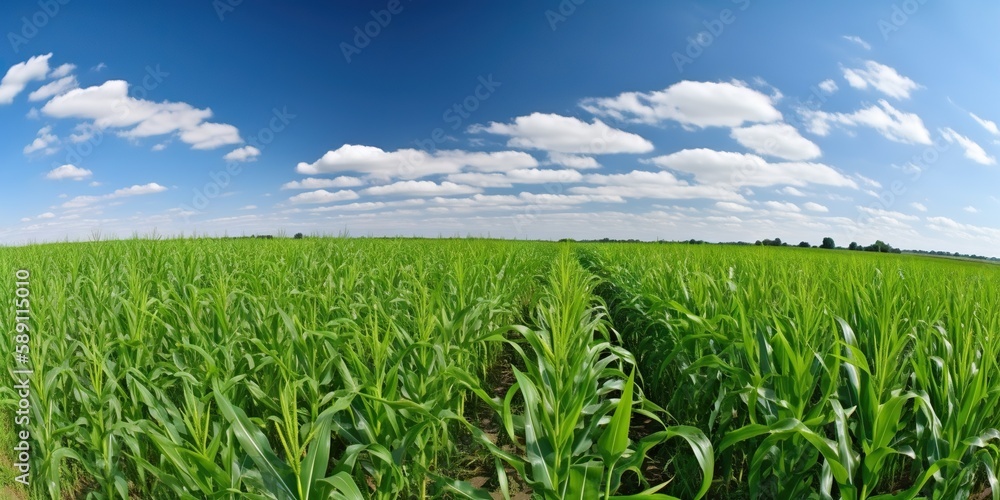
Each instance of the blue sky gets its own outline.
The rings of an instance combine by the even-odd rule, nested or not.
[[[811,241],[831,235],[840,245],[882,239],[897,247],[998,255],[1000,108],[992,88],[1000,75],[996,20],[1000,6],[985,2],[957,4],[936,1],[764,3],[758,0],[601,2],[594,0],[519,2],[338,1],[332,2],[238,0],[154,2],[7,1],[1,8],[0,156],[5,182],[0,204],[0,243],[11,244],[104,236],[279,233],[428,236],[481,235],[515,238],[602,238]]]

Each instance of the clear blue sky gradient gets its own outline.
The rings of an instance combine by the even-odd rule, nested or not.
[[[1000,255],[1000,168],[997,164],[1000,110],[994,87],[1000,79],[1000,35],[995,26],[1000,6],[983,0],[958,4],[931,0],[767,3],[757,0],[608,2],[598,0],[511,2],[187,0],[139,2],[15,1],[0,5],[0,73],[34,57],[50,55],[47,75],[28,81],[9,103],[0,103],[0,167],[4,179],[0,207],[0,244],[139,234],[213,234],[294,233],[425,236],[482,235],[516,238],[603,238],[748,240],[779,237],[792,243],[832,236],[840,245],[883,239],[898,247]],[[690,150],[756,155],[773,164],[796,161],[757,151],[735,139],[734,126],[692,124],[676,119],[641,120],[586,107],[587,99],[663,91],[684,81],[746,89],[769,100],[782,117],[740,124],[788,124],[820,153],[802,162],[833,170],[854,186],[823,184],[804,177],[789,189],[789,180],[732,187],[722,174],[710,178],[698,163],[679,169],[652,159]],[[235,126],[239,138],[202,150],[183,138],[183,125],[159,135],[128,137],[132,126],[96,126],[98,142],[74,143],[70,136],[94,122],[93,116],[46,113],[71,93],[30,102],[29,94],[60,78],[51,72],[67,63],[81,90],[121,79],[129,84],[129,96],[157,107],[169,102],[212,111],[205,121]],[[515,152],[531,155],[538,164],[519,174],[538,177],[561,170],[562,181],[476,185],[468,176],[429,172],[376,174],[344,165],[309,175],[297,169],[347,145],[386,151],[425,149],[428,155]],[[620,133],[643,138],[653,149],[591,156],[597,168],[553,164],[550,147],[531,147],[497,131],[535,113],[566,117],[585,128],[597,120]],[[832,118],[879,106],[881,101],[905,116],[916,116],[933,144],[892,139],[885,130]],[[635,181],[614,191],[614,200],[593,195],[615,175],[634,171],[672,174],[678,183],[732,194],[685,197]],[[527,142],[553,138],[583,140],[570,127],[528,130]],[[349,177],[342,186],[319,189],[281,189],[292,181]],[[514,166],[457,167],[463,173],[489,174],[495,182]],[[260,154],[242,163],[222,157],[244,146],[256,146]],[[50,172],[66,164],[90,174],[55,180]],[[859,83],[850,72],[875,67],[888,71]],[[825,133],[811,126],[815,111],[829,114]],[[737,112],[720,100],[714,111],[727,116]],[[48,137],[40,150],[25,151],[40,136]],[[837,86],[834,92],[819,89],[827,79]],[[710,94],[697,105],[715,107]]]

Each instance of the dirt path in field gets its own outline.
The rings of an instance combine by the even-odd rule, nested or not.
[[[23,489],[16,486],[16,482],[12,484],[0,486],[0,499],[7,500],[26,500],[29,498],[27,494]],[[13,463],[6,455],[0,453],[0,470],[4,476],[10,475],[13,478],[16,474]]]

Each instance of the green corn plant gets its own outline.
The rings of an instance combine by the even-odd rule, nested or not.
[[[610,498],[620,487],[623,474],[628,470],[637,471],[650,447],[676,436],[688,440],[702,466],[704,479],[698,499],[709,489],[713,470],[711,445],[700,431],[689,427],[670,428],[645,438],[637,444],[629,441],[628,434],[633,404],[648,414],[653,405],[633,401],[634,375],[626,377],[621,365],[634,362],[628,352],[611,344],[610,334],[600,306],[593,306],[595,279],[584,272],[568,249],[563,249],[549,276],[549,290],[539,303],[535,320],[538,328],[513,327],[530,349],[512,341],[510,345],[526,363],[527,371],[512,369],[516,381],[497,408],[509,439],[518,445],[519,455],[503,451],[481,431],[474,433],[497,459],[497,472],[503,484],[508,484],[503,464],[509,465],[530,485],[534,494],[543,498]],[[486,493],[453,483],[452,489],[474,499]],[[656,485],[641,493],[649,497],[665,485]],[[514,407],[515,397],[524,403],[520,414]],[[617,403],[609,396],[616,391],[622,391]]]

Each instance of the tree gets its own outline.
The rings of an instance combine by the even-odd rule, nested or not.
[[[822,244],[820,248],[827,249],[835,249],[836,247],[834,240],[830,237],[826,237],[824,238],[823,239]]]
[[[848,249],[853,251],[858,250],[859,250],[859,245],[855,242],[851,242],[848,248]]]
[[[803,248],[810,248],[811,245],[808,242],[804,241],[803,241],[798,244],[798,247]]]
[[[300,239],[304,238],[304,237],[303,233],[299,232],[301,233],[297,233],[294,235],[294,239]]]

